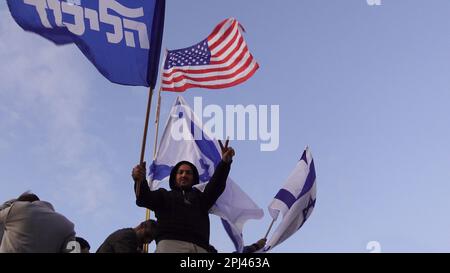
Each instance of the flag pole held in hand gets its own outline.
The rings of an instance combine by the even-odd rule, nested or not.
[[[149,94],[147,108],[146,117],[144,126],[144,130],[142,142],[140,158],[140,165],[142,165],[144,161],[144,159],[146,143],[148,128],[149,118],[153,93],[154,88],[152,86],[149,90]],[[136,186],[136,190],[135,191],[136,197],[139,197],[140,191],[140,181],[139,181]]]

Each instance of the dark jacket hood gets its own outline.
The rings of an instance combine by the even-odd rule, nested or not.
[[[191,162],[185,161],[181,161],[175,165],[172,169],[170,174],[169,183],[171,189],[173,190],[177,189],[176,184],[176,174],[180,166],[184,164],[191,166],[191,167],[193,171],[193,182],[192,186],[199,184],[199,175],[198,170],[195,165],[194,166]]]

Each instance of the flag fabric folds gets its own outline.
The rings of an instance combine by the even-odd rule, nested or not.
[[[182,92],[192,87],[214,89],[228,88],[243,82],[250,78],[256,71],[260,67],[249,51],[242,35],[243,29],[237,20],[232,17],[221,22],[206,39],[190,47],[186,48],[168,51],[164,65],[164,71],[162,79],[162,91]]]
[[[218,142],[209,137],[209,133],[202,130],[202,125],[192,110],[182,97],[178,96],[172,108],[157,151],[157,155],[149,170],[149,182],[151,190],[155,190],[168,180],[172,167],[176,165],[179,161],[185,160],[193,163],[198,168],[200,176],[200,184],[195,186],[202,191],[213,174],[215,168],[221,159]],[[225,190],[210,211],[212,213],[222,218],[222,222],[227,233],[233,242],[237,251],[242,251],[243,247],[243,239],[242,232],[245,222],[250,219],[258,219],[264,216],[263,210],[256,205],[248,195],[240,189],[240,187],[230,178],[228,178]]]
[[[281,212],[283,219],[274,232],[266,245],[265,252],[284,241],[300,229],[311,214],[315,205],[316,199],[316,174],[313,159],[309,148],[306,148],[300,160],[291,174],[283,186],[276,195],[269,207],[269,212],[272,218],[276,220]]]
[[[159,64],[159,60],[164,24],[165,0],[148,0],[144,1],[126,0],[21,0],[7,0],[12,17],[24,30],[33,32],[59,45],[75,43],[82,52],[94,65],[102,75],[112,82],[125,85],[142,86],[155,86]]]

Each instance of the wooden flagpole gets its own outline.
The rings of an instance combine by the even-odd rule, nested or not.
[[[155,136],[154,141],[153,158],[153,162],[156,158],[157,148],[158,139],[159,127],[160,113],[161,99],[162,83],[161,81],[158,94],[158,98],[156,111],[155,124]],[[162,72],[164,68],[164,64],[167,54],[167,50],[166,48],[165,52],[161,69]],[[150,210],[146,208],[146,221],[150,219]],[[148,244],[144,244],[143,249],[145,253],[148,253]],[[148,119],[146,122],[146,126],[148,126]],[[148,112],[147,114],[147,119],[148,117]],[[141,157],[142,159],[142,154]]]
[[[155,127],[155,134],[154,145],[153,160],[157,159],[156,158],[157,148],[158,141],[159,127],[160,114],[161,98],[161,93],[162,89],[160,86],[158,94],[157,108],[156,110]]]
[[[156,112],[155,125],[155,137],[154,141],[153,160],[157,159],[156,158],[157,146],[158,141],[159,123],[160,116],[161,96],[161,86],[159,89],[158,95],[158,99]],[[150,210],[148,209],[146,209],[146,220],[149,220],[150,218]],[[145,253],[148,253],[148,244],[144,244],[144,245],[143,249]]]
[[[144,130],[142,142],[140,158],[140,164],[142,165],[144,161],[144,159],[146,143],[148,128],[149,118],[151,107],[152,98],[154,89],[153,87],[150,87],[149,91],[148,102],[147,106],[146,117],[144,126]],[[139,198],[140,190],[140,183],[137,183],[135,193],[137,198],[138,196]]]
[[[142,146],[141,146],[140,164],[142,164],[144,162],[145,146],[146,146],[147,132],[148,131],[149,115],[150,115],[152,96],[153,96],[154,87],[150,87],[149,98],[148,97],[147,112],[146,112],[145,126],[144,126],[144,136],[143,135]],[[167,55],[167,49],[165,51],[160,73],[163,71],[164,68],[164,63]],[[137,187],[136,187],[136,196],[138,197],[140,192],[140,184],[137,185]],[[159,90],[158,107],[159,109],[161,86]],[[154,148],[154,154],[153,154],[153,157],[155,157],[155,153],[156,148]],[[159,117],[157,117],[157,120],[155,121],[157,123],[159,119]],[[155,137],[155,142],[156,142],[157,136]],[[158,130],[158,125],[156,127],[157,130]],[[159,110],[157,110],[157,114],[158,114]],[[155,147],[156,147],[156,143],[155,143]],[[148,220],[147,217],[146,218]],[[159,83],[162,84],[162,83]]]

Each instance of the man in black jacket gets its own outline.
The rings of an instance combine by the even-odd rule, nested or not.
[[[199,174],[197,168],[191,163],[186,161],[182,161],[175,165],[170,174],[169,182],[171,191],[164,189],[159,189],[155,191],[151,191],[145,178],[146,174],[145,164],[136,166],[133,170],[132,175],[135,182],[135,187],[140,182],[140,191],[136,193],[136,204],[141,207],[145,207],[155,212],[158,223],[158,228],[156,233],[157,253],[206,253],[209,246],[210,225],[209,216],[209,210],[224,191],[232,160],[235,153],[231,147],[228,147],[228,139],[224,145],[219,141],[222,152],[222,159],[216,168],[212,177],[202,193],[192,186],[199,183]]]

